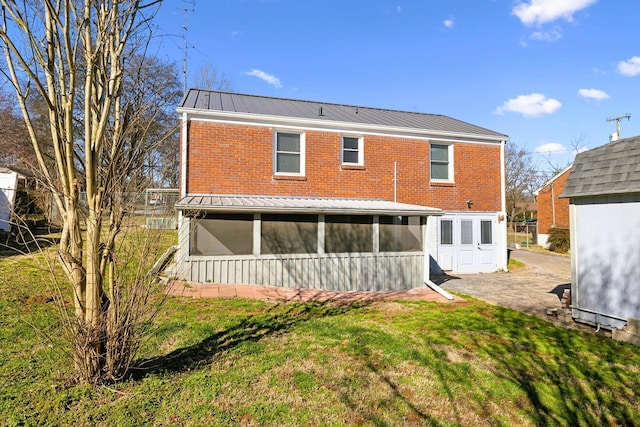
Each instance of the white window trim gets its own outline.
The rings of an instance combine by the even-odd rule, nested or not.
[[[273,133],[273,160],[273,174],[280,176],[305,176],[306,150],[306,136],[305,132],[300,130],[284,129],[275,129]],[[277,137],[278,133],[283,133],[296,134],[300,135],[300,173],[286,172],[277,172]]]
[[[362,135],[342,134],[341,137],[341,147],[340,152],[341,160],[341,164],[343,165],[364,166],[364,139]],[[358,159],[357,163],[345,162],[344,157],[344,137],[349,138],[356,138],[358,141]]]
[[[430,155],[429,164],[429,174],[431,182],[440,183],[454,183],[454,156],[453,143],[449,143],[437,141],[431,141],[429,147],[429,157]],[[433,161],[431,158],[431,149],[432,145],[446,145],[448,148],[448,179],[437,179],[431,178],[431,172]]]

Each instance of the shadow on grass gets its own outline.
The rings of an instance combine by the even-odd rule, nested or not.
[[[634,366],[630,358],[625,358],[624,352],[632,352],[631,347],[609,341],[606,346],[598,346],[598,341],[606,338],[559,328],[550,325],[532,326],[531,319],[525,315],[514,315],[514,311],[500,308],[495,320],[500,326],[495,331],[495,340],[486,341],[486,337],[472,341],[481,353],[486,354],[499,370],[502,377],[516,384],[519,390],[525,394],[528,404],[523,407],[531,421],[536,425],[639,425],[637,403],[633,390],[637,387],[637,374],[627,368]],[[494,392],[487,389],[480,392],[490,395]],[[491,330],[486,330],[485,334],[492,334]],[[594,352],[594,347],[602,350]]]
[[[47,227],[41,227],[21,225],[22,226],[13,226],[11,234],[4,232],[0,233],[0,258],[33,253],[54,245],[58,244],[61,239],[57,236],[62,229],[53,226]]]
[[[431,403],[426,403],[395,375],[393,367],[380,360],[379,343],[393,343],[400,348],[403,338],[380,331],[369,340],[358,339],[354,344],[361,366],[371,373],[390,395],[363,405],[357,393],[344,388],[340,398],[355,413],[374,425],[385,425],[384,412],[407,408],[405,418],[421,425],[473,425],[478,423],[495,426],[524,424],[545,426],[550,425],[593,426],[598,425],[640,425],[639,408],[635,392],[638,388],[638,358],[633,346],[608,341],[603,343],[602,338],[591,334],[565,330],[513,310],[478,303],[441,313],[442,321],[432,320],[435,336],[423,335],[424,342],[417,345],[405,355],[405,361],[411,361],[426,369],[436,380],[434,387],[447,410],[441,411]],[[507,409],[500,411],[501,402],[506,400]]]
[[[132,369],[132,379],[140,379],[147,375],[157,373],[183,372],[205,366],[213,362],[216,355],[228,351],[245,342],[256,342],[266,337],[289,330],[297,325],[312,319],[333,316],[366,306],[369,302],[333,302],[279,303],[263,314],[249,316],[240,320],[233,325],[208,337],[193,345],[177,349],[166,355],[138,361]]]

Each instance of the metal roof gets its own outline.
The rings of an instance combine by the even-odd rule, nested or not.
[[[442,211],[436,208],[372,199],[307,198],[299,197],[226,195],[189,195],[179,200],[174,206],[179,210],[217,212],[273,213],[340,214],[393,215],[419,216],[430,215],[440,215]]]
[[[560,197],[575,197],[632,193],[640,193],[640,135],[612,142],[606,145],[580,153],[576,156],[563,193]]]
[[[180,104],[178,110],[190,109],[200,111],[238,113],[276,117],[282,117],[312,120],[329,124],[334,123],[352,123],[375,126],[385,126],[405,129],[426,130],[442,133],[472,135],[494,140],[505,140],[509,138],[505,135],[443,115],[402,111],[309,101],[260,96],[225,92],[194,89],[189,89]]]

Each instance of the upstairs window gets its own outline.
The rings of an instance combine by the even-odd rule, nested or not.
[[[453,152],[453,145],[447,144],[431,144],[430,149],[430,163],[431,169],[430,176],[432,181],[447,182],[453,182],[453,170],[452,166]]]
[[[363,165],[363,138],[359,137],[347,136],[342,136],[342,163],[348,165]]]
[[[304,151],[305,141],[303,133],[294,133],[276,132],[275,140],[274,169],[276,174],[293,175],[304,175]]]

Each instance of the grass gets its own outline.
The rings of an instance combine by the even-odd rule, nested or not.
[[[0,257],[0,419],[4,425],[144,426],[187,425],[470,425],[640,425],[640,403],[635,395],[640,388],[640,352],[636,347],[584,332],[566,330],[529,315],[472,300],[455,304],[398,301],[350,305],[242,300],[169,298],[142,350],[134,375],[129,380],[106,387],[64,386],[72,367],[58,341],[59,325],[42,270],[25,256]]]

